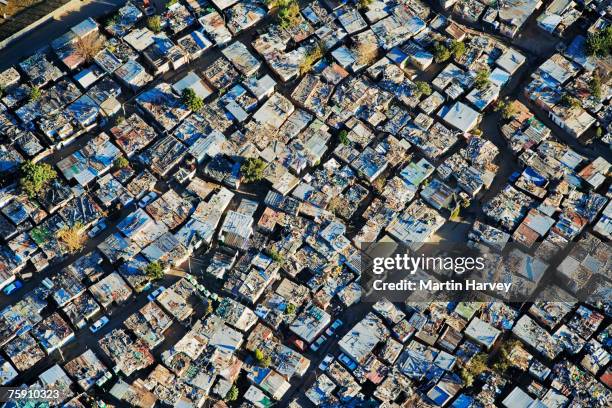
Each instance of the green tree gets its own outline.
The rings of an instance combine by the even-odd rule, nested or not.
[[[119,17],[118,13],[116,13],[108,17],[105,23],[105,26],[111,26],[118,23],[119,21]]]
[[[493,369],[500,374],[506,373],[508,369],[512,364],[511,357],[511,353],[513,349],[521,344],[519,340],[510,340],[503,343],[502,347],[500,348],[497,361],[493,365]]]
[[[159,33],[162,29],[161,24],[161,18],[159,15],[155,15],[150,17],[147,19],[147,26],[149,29],[155,33]]]
[[[322,44],[317,43],[308,50],[303,60],[300,64],[299,68],[300,74],[304,74],[312,70],[313,65],[320,59],[324,56],[324,50]]]
[[[513,103],[507,101],[501,100],[497,103],[495,110],[501,113],[503,119],[507,120],[515,116],[517,112],[515,108]]]
[[[341,195],[335,195],[329,200],[328,204],[327,209],[334,214],[338,216],[342,214],[344,209],[346,208],[346,202],[342,197]]]
[[[266,357],[266,355],[261,349],[257,348],[256,348],[253,353],[253,355],[258,365],[262,365],[262,363],[265,359]]]
[[[266,165],[264,161],[260,158],[247,158],[242,165],[240,169],[242,175],[242,179],[245,183],[249,183],[256,182],[264,178],[264,172]]]
[[[601,138],[603,134],[603,129],[601,127],[597,127],[596,132],[596,136],[597,138]]]
[[[194,90],[190,88],[185,88],[182,92],[182,101],[191,111],[196,112],[200,111],[204,105],[203,99],[197,96]]]
[[[459,59],[460,58],[465,54],[466,50],[465,44],[461,41],[453,40],[450,47],[450,51],[455,59]]]
[[[418,94],[427,96],[431,95],[432,91],[432,90],[429,84],[423,81],[416,81],[415,83]]]
[[[382,194],[384,192],[384,188],[386,184],[386,177],[383,175],[377,178],[371,183],[373,188],[378,192]]]
[[[440,42],[436,42],[433,48],[433,52],[434,58],[437,63],[441,63],[446,61],[450,58],[451,54],[449,50],[445,45]]]
[[[597,32],[590,33],[587,39],[587,53],[592,56],[605,57],[612,54],[612,26],[609,26],[604,29],[596,31]]]
[[[160,262],[156,261],[152,262],[150,262],[145,268],[145,272],[148,279],[151,281],[162,279],[164,276],[164,270],[163,266]]]
[[[206,315],[209,315],[213,313],[214,312],[214,308],[210,299],[207,299]]]
[[[260,366],[266,368],[270,366],[272,362],[271,357],[268,355],[267,354],[261,362],[260,361]]]
[[[488,370],[487,362],[488,356],[484,353],[479,353],[471,359],[467,365],[460,370],[460,375],[467,387],[472,386],[474,379],[484,372]]]
[[[450,220],[458,220],[460,215],[461,208],[460,204],[456,203],[455,208],[451,211]]]
[[[30,101],[34,101],[39,100],[42,95],[40,88],[36,86],[30,88],[29,95],[29,99]]]
[[[475,82],[475,87],[480,90],[483,90],[489,85],[490,81],[490,72],[488,69],[484,68],[478,71],[476,75]]]
[[[598,98],[596,99],[601,100],[602,96],[602,85],[600,76],[596,73],[595,73],[589,82],[589,85],[590,91],[593,97]]]
[[[284,28],[288,28],[293,27],[297,25],[301,22],[301,18],[299,6],[298,2],[295,0],[279,0],[277,3],[280,8],[278,13],[279,23],[280,27]]]
[[[42,190],[53,180],[58,176],[52,166],[46,163],[35,163],[31,161],[26,161],[21,167],[20,185],[23,191],[30,197],[34,197]]]
[[[576,108],[581,106],[580,102],[577,98],[573,96],[568,93],[564,93],[561,98],[560,101],[561,105],[567,108]]]
[[[238,399],[239,395],[239,391],[236,385],[234,384],[233,384],[228,392],[225,397],[225,400],[229,402],[235,401]]]
[[[57,231],[56,235],[58,239],[63,245],[67,251],[71,253],[79,251],[84,245],[86,240],[84,232],[84,228],[83,224],[77,222],[72,226],[66,226]]]
[[[358,8],[360,9],[364,9],[368,8],[369,5],[372,4],[373,0],[358,0]]]
[[[261,350],[257,348],[257,349],[254,350],[254,357],[258,365],[262,367],[267,367],[271,364],[271,360],[270,356],[269,356]]]
[[[277,251],[273,249],[272,249],[268,252],[270,252],[270,256],[274,262],[283,263],[284,261],[284,257]]]
[[[116,169],[121,169],[129,167],[130,163],[128,159],[126,157],[122,156],[121,156],[114,160],[113,164]]]
[[[285,310],[285,314],[290,315],[294,315],[296,311],[296,305],[292,303],[288,303],[286,308]]]
[[[165,3],[166,8],[169,8],[175,4],[178,3],[178,0],[170,0]]]
[[[348,137],[348,132],[345,130],[341,130],[338,134],[339,141],[344,145],[350,145],[350,141]]]

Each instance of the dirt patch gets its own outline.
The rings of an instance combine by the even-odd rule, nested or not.
[[[0,4],[0,41],[7,38],[38,20],[48,14],[49,14],[69,1],[70,0],[8,0],[8,4],[4,5]]]

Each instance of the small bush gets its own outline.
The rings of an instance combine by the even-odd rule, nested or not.
[[[122,156],[121,156],[114,160],[113,164],[116,169],[121,169],[129,167],[130,163],[128,159],[126,157]]]
[[[259,365],[262,367],[268,367],[271,363],[271,358],[262,351],[259,349],[255,349],[254,352],[254,356],[257,363]]]
[[[564,93],[562,96],[560,101],[561,105],[567,108],[576,108],[581,106],[580,102],[577,98],[573,96],[568,93]]]
[[[75,44],[75,50],[87,63],[91,63],[96,55],[104,48],[105,38],[101,34],[97,33],[91,33],[82,38],[78,39]]]
[[[156,261],[150,263],[145,267],[145,271],[147,278],[151,281],[162,279],[165,275],[163,266],[160,262]]]
[[[348,137],[348,132],[345,130],[341,130],[338,134],[339,141],[344,145],[350,145],[350,141]]]
[[[86,240],[82,223],[77,223],[70,227],[65,227],[57,231],[57,237],[67,250],[68,252],[72,253],[78,251],[83,248],[84,244]]]
[[[232,385],[230,389],[225,397],[225,400],[229,402],[235,401],[238,399],[239,395],[239,391],[236,385]]]
[[[30,88],[29,95],[29,101],[36,101],[41,98],[42,94],[42,93],[39,87],[33,86],[35,87]]]
[[[313,65],[320,59],[324,56],[324,50],[321,44],[316,43],[312,48],[311,47],[308,51],[299,67],[300,74],[304,74],[312,70]]]
[[[242,165],[240,170],[242,175],[243,182],[248,183],[256,182],[264,178],[264,171],[266,166],[264,161],[260,158],[248,158]]]
[[[602,86],[601,79],[597,73],[595,73],[589,83],[589,88],[592,96],[599,100],[601,100],[602,96]]]
[[[371,42],[366,41],[362,41],[357,43],[355,50],[358,65],[369,65],[375,61],[378,55],[378,48],[376,44]]]
[[[152,31],[155,33],[159,33],[161,30],[161,17],[158,15],[154,15],[147,19],[147,27]]]
[[[358,8],[360,9],[364,9],[368,8],[369,5],[372,4],[373,0],[358,0]]]
[[[510,119],[516,115],[517,113],[513,103],[506,101],[499,101],[496,106],[496,110],[497,112],[501,112],[502,118],[506,120]]]
[[[214,308],[210,299],[207,299],[207,305],[205,314],[208,315],[212,314],[214,312]]]
[[[290,315],[294,315],[296,311],[296,306],[292,303],[288,303],[285,312],[285,314]]]
[[[270,366],[272,361],[270,356],[266,355],[262,361],[260,362],[260,366],[266,368]]]
[[[415,83],[418,94],[427,96],[431,95],[432,91],[432,90],[429,84],[423,81],[419,81],[415,82]]]
[[[182,101],[191,111],[196,112],[200,111],[204,105],[202,98],[198,97],[193,89],[189,88],[185,88],[182,92]]]
[[[117,24],[119,21],[119,17],[118,13],[115,13],[107,18],[104,25],[107,26],[111,26]]]
[[[283,263],[284,261],[284,259],[282,255],[277,251],[273,249],[271,249],[270,252],[270,256],[274,262]]]
[[[488,69],[484,68],[477,72],[475,80],[475,87],[479,90],[483,90],[489,85],[490,81],[490,72]]]
[[[382,193],[386,184],[386,179],[384,176],[380,176],[372,182],[372,186],[377,192]]]
[[[339,195],[335,195],[335,196],[331,198],[328,204],[327,209],[331,212],[338,216],[338,215],[342,214],[343,208],[346,204],[345,200],[340,196]]]
[[[284,28],[288,28],[293,27],[297,25],[301,22],[301,18],[299,6],[298,2],[295,0],[287,0],[283,1],[278,2],[280,8],[278,13],[279,23],[280,27]]]

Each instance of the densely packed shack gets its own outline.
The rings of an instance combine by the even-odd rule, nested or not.
[[[612,29],[609,1],[360,0],[355,2],[275,0],[173,0],[153,11],[141,1],[130,1],[102,20],[85,19],[32,55],[0,73],[0,286],[0,384],[61,389],[61,407],[122,406],[153,407],[256,406],[547,407],[609,407],[612,403],[612,302],[577,300],[591,281],[610,283],[612,91],[609,69]],[[532,290],[544,279],[554,279],[555,302],[444,302],[429,298],[363,303],[360,280],[369,242],[423,243],[438,239],[497,248],[511,241],[536,266],[512,271]]]

